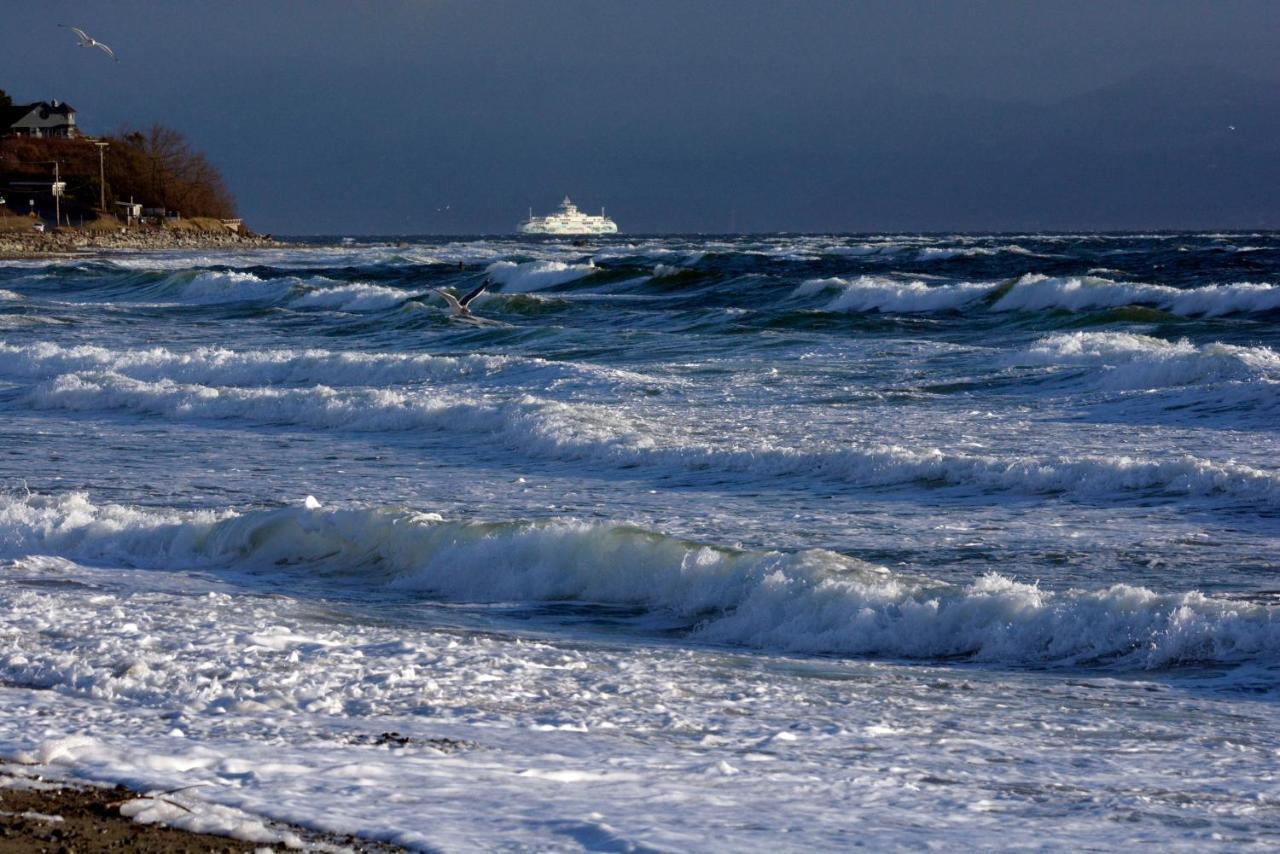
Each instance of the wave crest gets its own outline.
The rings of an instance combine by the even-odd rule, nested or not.
[[[521,293],[542,290],[571,282],[600,272],[592,260],[582,264],[568,264],[557,261],[537,261],[518,263],[507,261],[497,261],[489,266],[486,271],[490,278],[502,285],[502,291],[509,293]]]
[[[363,432],[430,430],[489,437],[524,455],[562,462],[648,469],[656,474],[672,471],[729,473],[747,480],[777,477],[817,478],[862,487],[926,486],[1027,494],[1067,495],[1078,498],[1195,497],[1228,502],[1251,502],[1258,510],[1280,508],[1280,474],[1233,462],[1213,462],[1188,455],[1159,458],[1099,456],[1000,456],[889,445],[799,448],[764,445],[748,449],[707,444],[603,405],[560,403],[527,395],[504,403],[475,403],[470,397],[436,390],[344,389],[318,385],[302,388],[224,388],[163,380],[146,382],[106,370],[63,374],[30,390],[23,400],[37,408],[77,410],[120,410],[177,419],[225,419]]]
[[[646,614],[676,619],[695,639],[779,651],[926,659],[962,657],[978,661],[1019,664],[1161,668],[1186,664],[1274,661],[1280,652],[1280,624],[1275,607],[1206,596],[1198,592],[1162,593],[1131,585],[1053,592],[991,572],[964,586],[904,575],[829,551],[746,551],[695,543],[628,526],[574,521],[468,523],[404,511],[328,510],[301,507],[234,513],[179,513],[94,505],[81,493],[53,498],[0,496],[0,555],[12,558],[41,554],[147,568],[253,569],[414,591],[457,602],[538,603],[572,601],[639,608]]]
[[[581,382],[652,387],[679,384],[677,379],[653,377],[623,370],[580,363],[550,361],[534,357],[471,354],[459,356],[304,349],[233,350],[219,347],[201,347],[183,352],[160,347],[115,350],[95,345],[64,346],[48,342],[20,345],[0,341],[0,377],[28,380],[51,380],[69,374],[105,374],[143,382],[237,387],[321,384],[331,387],[367,386],[390,387],[426,382],[439,383],[478,380],[516,384],[540,384]]]
[[[1116,332],[1075,332],[1047,336],[1024,352],[1010,358],[1016,364],[1081,365],[1103,369],[1102,385],[1115,389],[1147,389],[1203,383],[1256,382],[1272,386],[1269,390],[1273,395],[1280,387],[1280,354],[1267,347],[1244,347],[1215,342],[1198,346],[1185,339],[1174,342],[1140,334]]]
[[[799,297],[835,292],[835,296],[824,307],[825,311],[855,313],[934,313],[984,309],[995,312],[1036,312],[1054,310],[1083,312],[1134,306],[1150,307],[1183,317],[1213,317],[1236,314],[1258,314],[1280,311],[1280,287],[1267,283],[1243,282],[1183,289],[1160,285],[1115,281],[1095,276],[1059,277],[1029,274],[1007,282],[930,283],[922,280],[909,281],[879,276],[861,276],[851,280],[838,277],[805,281],[792,294]]]

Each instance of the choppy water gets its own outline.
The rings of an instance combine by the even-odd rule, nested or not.
[[[505,239],[370,241],[233,255],[134,255],[0,264],[0,750],[80,775],[164,789],[199,783],[193,801],[434,848],[789,849],[928,844],[1234,846],[1280,840],[1280,441],[1280,234],[612,238],[586,244]],[[451,321],[433,287],[469,289],[488,275],[496,286],[472,305],[484,324]],[[387,730],[411,737],[407,745],[373,743]]]

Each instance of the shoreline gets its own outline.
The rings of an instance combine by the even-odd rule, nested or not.
[[[4,763],[0,770],[0,854],[19,854],[23,852],[137,852],[141,854],[166,854],[173,851],[251,853],[266,850],[290,850],[390,854],[408,850],[399,846],[341,834],[319,832],[185,797],[183,791],[142,793],[128,787],[42,775],[34,767]]]
[[[0,260],[16,260],[82,256],[102,251],[136,252],[202,249],[249,249],[282,248],[294,245],[265,236],[227,232],[223,233],[169,229],[136,229],[121,233],[117,231],[87,231],[66,229],[47,233],[24,232],[0,232]]]

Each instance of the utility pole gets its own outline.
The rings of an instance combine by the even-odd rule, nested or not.
[[[54,183],[51,189],[55,200],[55,230],[60,227],[60,202],[61,194],[59,185],[60,181],[59,172],[59,163],[54,161],[55,170]]]
[[[105,189],[104,166],[104,158],[103,160],[104,150],[109,146],[108,142],[97,141],[93,144],[98,147],[100,163],[100,209],[105,211]]]

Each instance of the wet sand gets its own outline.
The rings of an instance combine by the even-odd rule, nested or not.
[[[151,798],[122,786],[108,787],[71,785],[62,781],[50,782],[35,776],[0,779],[0,854],[86,854],[90,852],[136,852],[140,854],[173,854],[177,852],[223,852],[237,854],[267,850],[297,850],[297,844],[250,842],[212,834],[191,832],[161,825],[140,823],[122,814],[159,799],[172,806],[182,808],[176,799],[153,793]],[[304,829],[267,822],[268,829],[293,836],[301,842],[301,850],[368,852],[372,854],[388,854],[405,850],[395,846],[348,837],[315,833]]]

